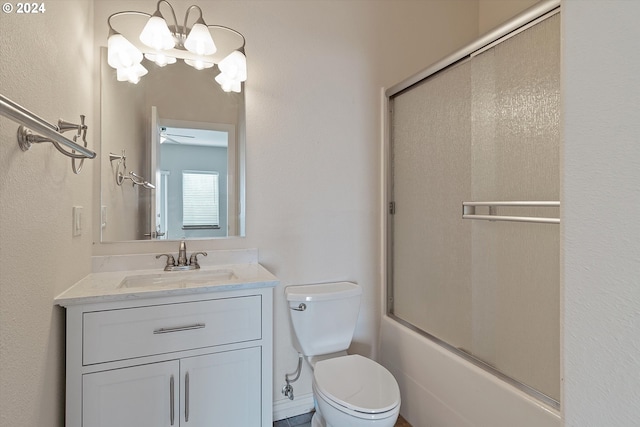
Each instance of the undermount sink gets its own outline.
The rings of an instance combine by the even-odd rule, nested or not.
[[[119,285],[118,288],[132,288],[155,287],[182,287],[221,283],[238,278],[231,269],[220,269],[218,270],[202,270],[179,272],[166,272],[154,274],[150,274],[126,276]]]

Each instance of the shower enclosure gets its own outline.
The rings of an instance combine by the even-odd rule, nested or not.
[[[556,409],[560,399],[559,145],[560,141],[560,9],[553,9],[495,40],[489,40],[461,57],[452,57],[389,91],[389,182],[387,315]]]

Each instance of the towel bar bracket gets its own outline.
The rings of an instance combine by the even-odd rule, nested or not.
[[[66,156],[75,159],[83,159],[87,157],[81,154],[71,153],[63,149],[54,141],[48,138],[37,135],[32,133],[29,129],[22,125],[20,125],[17,132],[18,144],[22,151],[27,151],[31,148],[32,144],[37,143],[49,142],[53,144],[56,149]]]
[[[0,115],[7,117],[20,124],[17,133],[17,139],[19,147],[23,152],[29,150],[33,144],[47,142],[52,143],[59,152],[72,159],[72,169],[75,174],[80,174],[85,158],[94,159],[97,153],[87,148],[87,128],[84,115],[80,115],[80,123],[75,123],[59,120],[57,126],[46,121],[0,93]],[[76,131],[72,140],[62,135],[66,131]],[[82,140],[83,146],[77,143],[78,139]],[[63,145],[71,151],[63,149]],[[76,160],[80,160],[80,164],[76,164]]]

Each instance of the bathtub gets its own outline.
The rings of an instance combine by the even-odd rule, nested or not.
[[[383,316],[381,324],[380,350],[379,357],[381,364],[391,371],[397,380],[401,391],[401,415],[414,427],[562,427],[560,413],[494,376],[399,323],[388,316]]]

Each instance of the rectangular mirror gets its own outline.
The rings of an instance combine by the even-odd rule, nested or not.
[[[150,72],[136,84],[116,80],[116,71],[107,65],[107,48],[101,48],[101,242],[163,239],[172,240],[203,238],[207,239],[244,235],[245,163],[244,159],[245,119],[244,93],[224,92],[214,80],[214,75],[206,70],[196,70],[180,61],[167,67],[159,67],[153,63],[145,64]]]

